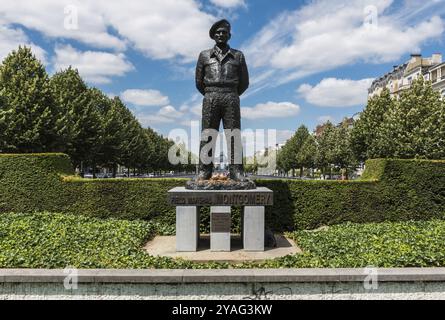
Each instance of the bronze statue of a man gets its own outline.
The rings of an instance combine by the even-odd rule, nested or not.
[[[205,139],[201,139],[199,172],[197,180],[207,180],[211,178],[213,170],[213,161],[205,164],[202,160],[203,147],[208,144],[213,145],[209,152],[204,151],[212,160],[216,137],[207,136],[203,133],[211,130],[218,131],[222,119],[227,141],[227,147],[229,154],[229,166],[230,178],[237,181],[245,181],[242,159],[241,129],[240,96],[245,92],[249,85],[249,77],[247,67],[243,53],[229,47],[228,42],[231,37],[231,26],[227,20],[220,20],[211,27],[209,34],[216,43],[214,47],[200,53],[196,69],[196,87],[204,96],[202,111],[202,132]],[[227,131],[238,131],[232,136],[228,136]]]

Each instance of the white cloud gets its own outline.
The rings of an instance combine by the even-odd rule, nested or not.
[[[391,6],[392,0],[359,0],[352,2],[343,0],[335,1],[320,0],[311,2],[296,11],[283,13],[269,23],[247,42],[243,49],[247,57],[248,62],[257,69],[255,74],[264,74],[271,69],[274,73],[265,79],[260,76],[256,76],[259,81],[255,86],[267,85],[274,86],[320,72],[334,69],[339,67],[363,62],[370,63],[380,63],[389,62],[400,59],[403,55],[420,49],[422,44],[431,39],[437,39],[443,34],[444,24],[438,13],[445,11],[438,1],[436,7],[429,7],[429,17],[419,20],[413,18],[406,20],[397,15],[400,12],[407,12],[406,6],[414,6],[414,1],[409,1],[401,6]],[[377,10],[377,18],[374,24],[370,25],[365,22],[367,17],[364,9],[369,5],[374,5]]]
[[[268,103],[258,104],[254,107],[245,107],[241,108],[242,118],[253,120],[253,119],[270,118],[282,118],[295,116],[299,114],[300,110],[300,106],[297,105],[290,102],[266,102]]]
[[[179,110],[184,113],[185,116],[180,123],[186,126],[190,126],[190,121],[200,121],[202,114],[202,101],[203,99],[201,94],[199,93],[195,93],[191,95],[189,99],[184,102],[180,107]]]
[[[196,105],[190,109],[193,114],[197,116],[201,116],[202,114],[202,105],[200,104],[198,104]]]
[[[308,84],[302,84],[296,91],[308,102],[314,105],[326,107],[348,107],[366,104],[368,91],[367,91],[373,80],[372,78],[362,79],[357,81],[346,79],[326,78],[316,85],[312,86]]]
[[[224,8],[233,8],[242,6],[246,6],[245,1],[243,0],[210,0],[211,3],[217,6]]]
[[[159,115],[174,119],[176,119],[180,118],[183,114],[182,112],[176,110],[173,106],[169,105],[170,106],[166,106],[160,109],[159,114]]]
[[[178,56],[186,61],[192,61],[196,59],[199,51],[211,46],[211,40],[208,35],[208,30],[215,20],[213,16],[202,11],[198,2],[193,0],[184,0],[180,1],[172,0],[135,0],[126,3],[125,11],[123,10],[121,1],[100,0],[98,3],[99,9],[104,15],[109,23],[138,50],[150,57],[157,59],[170,59]]]
[[[200,3],[194,0],[134,0],[128,1],[123,5],[121,0],[43,0],[37,3],[31,0],[18,0],[16,1],[0,1],[0,11],[5,22],[9,24],[20,24],[30,29],[40,32],[47,37],[73,39],[88,45],[100,48],[111,48],[122,51],[130,45],[152,59],[169,59],[178,57],[183,61],[191,61],[195,59],[200,51],[212,44],[208,36],[208,30],[216,19],[211,15],[202,11]],[[66,8],[76,8],[78,16],[78,29],[65,28],[67,19],[70,20],[70,13],[65,11]]]
[[[115,54],[106,52],[92,51],[79,51],[69,45],[64,46],[57,46],[55,50],[55,55],[53,63],[55,69],[57,70],[66,68],[70,66],[79,70],[79,72],[86,81],[96,84],[107,83],[111,82],[111,77],[118,76],[122,76],[126,73],[134,69],[133,65],[127,61],[124,54],[120,53]]]
[[[184,114],[172,106],[168,105],[160,109],[157,113],[153,114],[149,114],[142,112],[135,112],[135,115],[140,122],[144,127],[148,126],[152,127],[159,124],[173,123],[178,121]]]
[[[108,33],[107,29],[108,23],[104,18],[94,1],[68,0],[42,0],[37,3],[31,0],[19,0],[15,1],[0,1],[0,11],[4,20],[8,23],[20,24],[30,29],[39,31],[47,37],[56,38],[60,37],[65,38],[74,39],[89,45],[102,48],[115,48],[121,50],[125,49],[125,41],[115,36]],[[65,28],[67,22],[75,21],[70,19],[74,11],[65,11],[71,8],[75,8],[77,15],[78,29]]]
[[[167,117],[156,114],[148,115],[144,115],[136,114],[136,116],[139,121],[143,127],[151,127],[154,125],[156,125],[170,123],[174,122],[176,120]]]
[[[277,130],[277,143],[280,144],[284,143],[292,137],[295,133],[294,131],[290,130]],[[277,147],[275,146],[271,146],[270,144],[270,147]]]
[[[148,89],[148,90],[133,89],[129,89],[121,93],[121,98],[122,96],[123,101],[139,106],[161,106],[169,104],[169,98],[163,95],[160,91]]]
[[[31,42],[29,40],[25,33],[21,29],[9,27],[0,23],[0,63],[12,51],[18,49],[19,45],[31,47],[32,51],[35,55],[43,64],[47,64],[46,53],[41,47],[37,46]]]

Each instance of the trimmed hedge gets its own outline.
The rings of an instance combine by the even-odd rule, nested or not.
[[[374,159],[367,161],[365,171],[361,180],[349,181],[323,181],[319,180],[311,181],[289,180],[258,180],[256,184],[267,186],[274,191],[274,206],[266,210],[270,225],[277,227],[282,226],[287,230],[299,230],[316,228],[323,225],[331,225],[349,221],[358,223],[369,222],[419,220],[427,220],[433,218],[443,218],[445,214],[445,161]]]
[[[361,223],[366,222],[420,220],[435,218],[443,218],[445,210],[445,161],[375,159],[368,161],[362,180],[356,181],[325,181],[273,180],[257,180],[257,185],[268,187],[274,191],[274,205],[266,209],[266,224],[272,229],[279,231],[309,229],[348,221]],[[23,212],[46,211],[88,215],[98,217],[113,217],[125,219],[142,219],[160,223],[165,226],[164,233],[174,233],[175,217],[174,207],[167,204],[167,191],[174,187],[184,185],[186,179],[110,179],[92,180],[73,177],[73,172],[68,156],[61,154],[28,154],[24,155],[0,155],[0,212]],[[234,230],[238,231],[239,225],[240,208],[234,208]],[[202,227],[208,227],[208,210],[203,210]]]
[[[54,154],[0,154],[0,212],[9,212],[13,211],[20,212],[43,211],[47,210],[56,212],[67,203],[63,198],[63,176],[73,175],[74,173],[69,157],[64,154],[52,153]]]

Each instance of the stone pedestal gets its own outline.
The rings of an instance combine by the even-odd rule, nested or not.
[[[230,252],[231,238],[231,207],[212,206],[210,209],[210,247],[211,251],[217,251]]]
[[[199,207],[204,206],[211,206],[211,251],[230,251],[230,206],[240,206],[244,207],[242,219],[242,234],[244,251],[264,251],[265,206],[273,205],[273,192],[269,189],[261,187],[250,190],[190,190],[183,187],[177,187],[168,192],[169,203],[176,206],[176,233],[177,251],[187,251],[192,252],[197,251],[198,240],[199,236]]]
[[[190,252],[197,251],[198,247],[199,233],[199,211],[197,207],[178,206],[176,209],[176,250],[179,252]]]
[[[242,233],[244,250],[249,251],[264,251],[264,241],[265,219],[265,206],[248,206],[244,208],[243,215],[243,229]]]

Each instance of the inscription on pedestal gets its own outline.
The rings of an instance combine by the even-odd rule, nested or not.
[[[226,191],[222,192],[214,191],[194,191],[186,190],[183,188],[175,188],[169,192],[169,203],[176,206],[210,206],[214,205],[227,206],[268,206],[273,205],[273,194],[269,189],[263,190],[259,188],[254,190],[238,191]]]
[[[230,213],[225,213],[213,212],[212,215],[211,228],[211,232],[217,233],[226,232],[230,232],[231,224],[231,220]]]
[[[264,251],[265,206],[269,206],[273,205],[273,192],[269,189],[264,187],[260,187],[250,190],[189,190],[182,187],[176,187],[168,191],[168,199],[169,203],[177,207],[176,221],[177,233],[176,241],[177,243],[177,251],[197,251],[197,240],[199,233],[199,218],[197,214],[200,206],[210,206],[210,250],[213,251],[229,252],[231,243],[231,206],[244,206],[242,217],[242,237],[244,250],[249,251]]]

